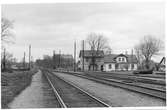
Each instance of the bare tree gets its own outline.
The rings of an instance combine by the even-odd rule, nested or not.
[[[102,50],[109,48],[108,41],[107,43],[108,39],[106,37],[105,38],[103,34],[90,33],[87,38],[87,41],[89,45],[91,48],[91,50],[97,50],[95,51]]]
[[[111,51],[111,49],[108,44],[108,39],[105,37],[103,36],[105,35],[93,33],[90,33],[87,38],[86,40],[90,47],[92,56],[92,59],[93,71],[96,64],[96,57],[99,56],[101,50],[105,50],[110,49]]]
[[[13,40],[14,35],[12,31],[13,27],[13,22],[7,19],[2,17],[1,20],[1,39],[2,43],[14,43]]]
[[[13,54],[12,54],[8,52],[4,49],[4,52],[1,53],[1,62],[2,60],[1,65],[2,71],[5,71],[7,69],[5,68],[10,68],[10,67],[12,63],[13,58]]]
[[[137,58],[138,66],[141,66],[142,62],[144,58],[142,54],[138,45],[137,44],[134,48],[135,52]]]
[[[146,69],[149,69],[149,63],[151,60],[152,56],[157,55],[158,55],[160,50],[161,50],[163,46],[163,42],[159,39],[153,37],[153,36],[147,35],[149,36],[145,36],[138,45],[137,44],[135,48],[137,52],[139,58],[144,58],[145,63],[146,63],[145,65]]]
[[[3,62],[1,62],[1,67],[3,63],[3,67],[5,71],[6,67],[6,62],[7,64],[6,60],[7,62],[6,55],[8,54],[5,54],[5,50],[6,50],[4,46],[4,44],[14,43],[13,40],[14,35],[12,31],[13,27],[13,22],[3,17],[1,19],[1,44],[2,42],[1,49],[2,49],[1,52],[1,56],[3,56]]]

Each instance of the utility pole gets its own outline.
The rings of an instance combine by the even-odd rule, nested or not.
[[[84,39],[83,41],[83,54],[82,59],[83,57],[83,63],[82,61],[83,65],[83,72],[84,70]]]
[[[29,71],[31,68],[31,45],[29,45]]]
[[[74,73],[76,70],[76,40],[74,43]]]
[[[134,69],[133,58],[133,48],[131,51],[131,69]]]
[[[4,53],[3,64],[3,68],[5,72],[6,69],[6,49],[4,47]]]
[[[57,68],[55,66],[55,56],[56,58],[55,54],[55,50],[53,50],[53,69]]]
[[[59,50],[59,69],[61,65],[61,50]]]
[[[33,69],[33,56],[31,56],[31,66]]]
[[[25,70],[25,53],[24,51],[23,63],[23,66]]]
[[[131,59],[133,62],[133,48],[131,51]]]

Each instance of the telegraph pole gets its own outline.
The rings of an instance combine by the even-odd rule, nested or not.
[[[25,70],[25,53],[24,51],[23,63],[23,66]]]
[[[131,59],[133,62],[133,48],[131,51]]]
[[[3,63],[3,67],[4,65],[3,69],[6,70],[6,49],[4,47],[4,54]]]
[[[31,66],[33,69],[33,56],[31,56]]]
[[[53,69],[57,68],[55,66],[55,50],[53,50]]]
[[[31,45],[29,45],[29,71],[31,68]]]
[[[131,69],[134,69],[133,58],[133,48],[131,51]]]
[[[82,55],[83,59],[83,72],[84,70],[84,39],[83,42],[83,57]]]
[[[74,43],[74,73],[76,70],[76,40]]]
[[[60,69],[61,61],[61,50],[59,50],[59,67]]]

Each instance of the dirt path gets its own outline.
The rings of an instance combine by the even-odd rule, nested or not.
[[[56,105],[58,105],[52,90],[46,81],[45,76],[44,78],[41,72],[41,71],[40,71],[34,75],[32,81],[31,85],[28,87],[23,91],[8,105],[10,109],[11,108],[13,109],[20,108],[55,108],[59,107]]]

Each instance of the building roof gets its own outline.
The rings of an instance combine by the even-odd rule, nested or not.
[[[104,58],[104,62],[107,63],[115,63],[115,57],[118,55],[114,54],[108,54],[110,55],[105,55]]]
[[[84,50],[84,57],[92,57],[92,55],[93,51],[91,50]],[[104,52],[101,50],[98,51],[99,52],[96,51],[93,52],[96,53],[97,52],[96,56],[97,57],[104,57]],[[83,56],[83,50],[81,50],[79,56],[79,57]]]
[[[125,54],[127,55],[123,54],[108,54],[110,55],[105,55],[104,58],[104,62],[107,63],[116,63],[116,60],[115,59],[120,56],[125,56],[127,58],[127,62],[130,63],[137,63],[137,59],[135,55],[131,55]]]

